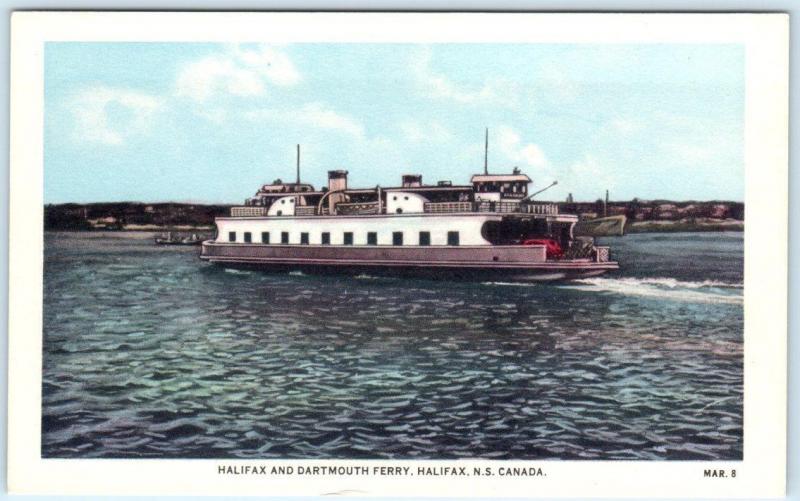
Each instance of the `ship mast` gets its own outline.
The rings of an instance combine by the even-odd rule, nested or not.
[[[300,185],[300,146],[298,143],[296,146],[297,150],[296,161],[296,184]]]
[[[488,128],[487,126],[485,133],[485,149],[484,168],[484,174],[488,176]]]

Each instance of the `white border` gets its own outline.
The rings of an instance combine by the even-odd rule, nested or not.
[[[9,378],[8,487],[12,493],[105,494],[284,494],[311,495],[337,492],[351,495],[543,496],[775,497],[785,493],[786,389],[788,86],[788,16],[780,14],[508,14],[266,13],[171,13],[25,12],[12,15],[9,273]],[[743,43],[746,51],[745,155],[746,207],[745,274],[745,365],[744,462],[607,461],[529,461],[547,472],[547,478],[492,478],[441,479],[429,477],[303,477],[217,476],[217,464],[245,464],[249,461],[179,460],[42,460],[40,456],[42,314],[43,115],[43,44],[47,41],[177,41],[360,42],[655,43]],[[736,468],[736,479],[702,479],[705,468]],[[340,461],[336,464],[411,465],[414,461]],[[459,465],[494,464],[488,461],[460,461]],[[312,461],[282,461],[286,464],[308,464]],[[451,465],[447,460],[424,463]]]

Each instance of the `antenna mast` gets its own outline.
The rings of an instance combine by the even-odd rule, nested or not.
[[[484,174],[488,176],[488,128],[487,126],[485,133],[485,149],[484,168]]]
[[[297,148],[296,173],[296,184],[300,185],[300,146],[301,145],[297,144]]]

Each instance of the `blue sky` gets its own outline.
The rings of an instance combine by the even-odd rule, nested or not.
[[[301,143],[303,181],[324,185],[327,169],[348,169],[350,186],[398,185],[402,173],[421,173],[428,184],[444,179],[461,184],[483,169],[484,126],[490,129],[489,171],[501,173],[518,166],[534,180],[533,190],[559,180],[541,199],[564,199],[570,191],[577,200],[596,200],[609,188],[612,199],[744,200],[744,48],[732,45],[374,44],[296,44],[292,45],[148,43],[48,43],[45,52],[45,203],[139,200],[238,203],[275,178],[294,180],[295,144]]]

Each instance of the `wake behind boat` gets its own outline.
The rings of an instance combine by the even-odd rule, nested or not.
[[[299,145],[296,183],[284,183],[280,180],[265,185],[243,205],[231,208],[230,217],[216,218],[217,238],[202,243],[201,259],[224,266],[289,271],[383,274],[489,280],[538,281],[547,280],[564,280],[596,276],[619,268],[618,263],[610,260],[608,247],[596,245],[592,237],[576,237],[573,230],[579,219],[575,214],[560,214],[556,204],[534,202],[527,192],[531,179],[516,168],[510,174],[490,174],[485,164],[483,174],[473,175],[468,185],[454,185],[449,181],[439,181],[434,185],[424,185],[419,174],[403,175],[401,185],[393,187],[349,188],[347,170],[328,171],[328,186],[317,191],[312,185],[299,182]]]
[[[166,234],[163,234],[154,238],[155,245],[199,245],[202,243],[203,239],[196,234],[192,234],[191,236],[187,236],[173,235],[170,231]]]

